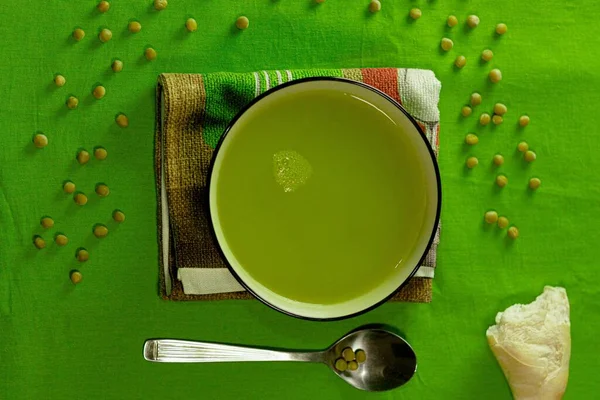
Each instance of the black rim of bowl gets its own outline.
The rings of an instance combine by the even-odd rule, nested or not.
[[[282,313],[296,318],[315,321],[333,321],[351,318],[373,310],[390,299],[400,290],[405,287],[415,274],[428,253],[434,240],[439,223],[442,198],[441,178],[436,157],[432,148],[424,133],[415,120],[396,100],[378,89],[364,83],[343,78],[333,77],[308,77],[287,82],[270,89],[256,97],[241,109],[229,123],[222,135],[213,153],[208,173],[208,199],[211,233],[221,255],[231,273],[240,284],[259,301],[273,309]],[[268,95],[290,86],[314,81],[335,81],[359,86],[374,92],[390,102],[406,116],[420,135],[429,153],[435,171],[438,196],[436,214],[432,231],[426,247],[421,257],[407,278],[401,283],[399,287],[383,299],[376,303],[354,313],[330,318],[318,318],[299,315],[276,306],[259,295],[240,278],[225,255],[216,233],[210,199],[210,194],[212,190],[212,175],[216,159],[222,145],[228,134],[236,123],[245,112]]]

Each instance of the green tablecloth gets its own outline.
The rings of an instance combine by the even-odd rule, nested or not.
[[[508,387],[483,335],[496,312],[516,302],[530,302],[546,284],[566,286],[571,301],[573,342],[570,379],[566,399],[588,399],[600,390],[596,350],[600,346],[598,284],[600,192],[598,181],[600,141],[597,134],[600,59],[597,48],[600,10],[594,1],[499,2],[479,1],[384,1],[380,14],[368,15],[366,2],[331,0],[317,7],[308,0],[214,1],[172,0],[165,12],[153,12],[150,1],[136,2],[115,1],[107,15],[95,14],[95,1],[49,2],[26,0],[0,3],[0,382],[1,399],[64,398],[321,398],[361,398],[367,395],[348,386],[321,366],[302,364],[157,365],[142,361],[142,342],[149,337],[175,337],[298,348],[321,348],[352,328],[365,323],[384,322],[400,327],[419,355],[419,373],[406,387],[369,398],[510,399]],[[442,126],[440,162],[444,189],[442,242],[432,304],[388,304],[357,318],[333,323],[308,322],[284,316],[255,301],[168,303],[157,296],[157,249],[152,156],[156,75],[161,72],[199,72],[324,67],[375,67],[379,66],[431,68],[443,83],[440,107]],[[481,91],[484,101],[475,114],[502,100],[509,108],[505,124],[478,128],[476,118],[462,119],[458,112],[473,90]],[[38,251],[30,244],[32,235],[39,232],[39,218],[46,213],[54,217],[57,229],[70,237],[69,246]],[[59,190],[63,179],[72,178],[83,191],[92,192],[95,182],[106,182],[113,191],[107,199],[92,198],[81,210]],[[481,216],[489,208],[498,209],[520,227],[521,237],[512,245],[496,230],[484,229]],[[482,161],[477,169],[465,173],[463,137],[470,130],[482,133],[480,143],[473,151]],[[125,211],[128,221],[117,227],[109,222],[110,234],[103,242],[90,237],[93,223],[110,221],[110,212],[117,207]],[[498,151],[505,153],[509,186],[500,192],[494,189],[491,156]],[[79,147],[90,149],[99,144],[108,148],[108,160],[78,167],[73,156]],[[85,282],[75,288],[68,279],[70,269],[77,267],[73,252],[82,244],[90,250],[91,260],[81,267]],[[470,12],[480,15],[482,23],[473,32],[464,32],[462,25],[447,33],[444,20],[451,12],[463,21]],[[524,138],[537,151],[538,161],[526,168],[514,154],[516,143]],[[29,142],[37,129],[46,132],[51,145],[39,152]],[[528,176],[540,175],[543,187],[532,196],[525,190]],[[103,24],[113,29],[113,40],[101,46],[95,35]],[[505,79],[494,87],[485,76],[492,66],[501,68]],[[250,28],[241,34],[231,27],[241,13],[250,17]],[[107,86],[107,97],[97,102],[89,94],[97,81]],[[446,34],[454,40],[454,49],[447,55],[439,51],[439,40]],[[86,39],[75,45],[68,36],[76,25],[86,29]],[[488,46],[496,53],[490,65],[479,65],[479,53]],[[71,112],[63,106],[70,92],[80,97],[80,108]],[[139,18],[143,30],[135,36],[125,32],[130,18]],[[412,24],[406,20],[411,6],[421,6],[424,17]],[[533,122],[523,131],[515,129],[519,114],[528,112]],[[494,39],[493,26],[503,20],[510,30],[502,39]],[[198,20],[198,31],[189,35],[182,26],[190,14]],[[146,44],[156,47],[158,58],[150,63],[141,57]],[[119,129],[113,117],[121,111],[129,115],[130,127]],[[125,62],[123,73],[113,74],[108,68],[114,56]],[[467,56],[468,65],[459,72],[451,64],[458,54]],[[61,90],[52,86],[52,76],[59,71],[68,81]]]

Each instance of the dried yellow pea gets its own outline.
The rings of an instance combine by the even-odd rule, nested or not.
[[[366,353],[364,350],[360,350],[360,349],[355,352],[356,360],[359,364],[362,363],[364,363],[366,360]]]
[[[522,115],[519,119],[519,124],[522,128],[523,127],[527,126],[530,122],[530,117],[526,115]]]
[[[470,102],[472,106],[476,106],[481,104],[482,100],[482,96],[479,93],[475,92],[471,94],[470,98]]]
[[[531,178],[529,181],[528,185],[530,189],[535,190],[537,190],[541,185],[541,180],[538,178]]]
[[[479,121],[481,125],[488,125],[491,121],[491,116],[487,113],[482,113],[480,116]]]
[[[81,248],[77,249],[75,257],[80,262],[85,262],[89,260],[89,252],[84,248]]]
[[[154,0],[154,8],[159,11],[166,9],[166,8],[168,4],[167,0]]]
[[[504,162],[504,157],[500,154],[495,154],[493,158],[493,163],[497,166],[499,166],[503,164]]]
[[[497,222],[498,220],[498,216],[497,212],[492,210],[485,213],[484,218],[486,223],[491,224],[493,224]]]
[[[518,151],[522,152],[526,152],[529,148],[529,146],[527,142],[521,141],[523,142],[519,142],[517,146]]]
[[[70,278],[73,284],[80,284],[83,278],[81,272],[80,272],[76,270],[70,272]]]
[[[493,124],[498,125],[502,123],[503,121],[503,117],[499,115],[493,115],[492,120]]]
[[[96,159],[101,161],[106,159],[108,155],[106,149],[100,146],[94,148],[94,156]]]
[[[422,11],[418,8],[412,8],[409,13],[410,17],[414,20],[415,20],[419,19],[422,15]]]
[[[120,59],[116,59],[112,62],[111,67],[114,72],[121,72],[123,68],[123,63]]]
[[[478,16],[476,15],[469,15],[467,18],[466,22],[467,24],[470,28],[474,28],[478,26],[480,22],[480,20]]]
[[[497,176],[495,181],[498,187],[503,188],[508,184],[508,178],[504,175],[501,174]]]
[[[186,29],[190,32],[192,32],[196,31],[198,26],[196,20],[193,18],[188,18],[186,21],[185,25]]]
[[[525,161],[530,162],[532,162],[536,160],[536,153],[530,150],[529,150],[525,152],[524,157]]]
[[[455,62],[454,63],[457,68],[463,68],[466,64],[466,57],[462,55],[459,55],[455,60]]]
[[[489,74],[489,78],[492,83],[497,83],[501,81],[502,79],[502,74],[500,70],[498,69],[492,69]]]
[[[95,87],[92,92],[93,96],[97,99],[100,99],[104,97],[106,93],[106,90],[104,86],[100,85],[99,85]]]
[[[441,47],[444,51],[448,51],[452,49],[454,44],[452,40],[448,38],[442,38],[440,45]]]
[[[66,102],[66,106],[70,109],[74,109],[78,107],[79,101],[77,97],[73,96],[69,96]]]
[[[519,234],[519,231],[517,227],[513,226],[512,226],[508,229],[507,233],[508,237],[514,240],[514,239],[518,238]]]
[[[45,229],[49,229],[53,227],[54,225],[54,221],[51,217],[47,216],[40,218],[40,225]]]
[[[157,56],[157,53],[155,49],[151,47],[149,47],[145,49],[144,54],[146,59],[150,61],[155,60]]]
[[[452,15],[449,15],[447,19],[447,25],[452,28],[458,24],[458,20],[456,16]]]
[[[238,17],[235,24],[238,29],[243,30],[247,29],[249,26],[249,20],[248,18],[244,16],[239,16],[241,17]]]
[[[355,358],[355,354],[351,347],[346,347],[342,352],[342,358],[348,362],[353,361]]]
[[[105,225],[99,224],[98,224],[94,226],[93,230],[93,234],[98,238],[103,238],[107,236],[108,234],[108,229]]]
[[[49,142],[47,136],[42,133],[36,133],[33,138],[32,141],[35,147],[40,149],[43,148],[47,146]]]
[[[463,106],[461,110],[461,112],[462,116],[467,117],[471,115],[472,111],[471,107],[467,106]]]
[[[75,184],[71,181],[65,181],[63,184],[63,191],[68,194],[71,194],[75,192],[76,188]]]
[[[509,224],[509,219],[503,216],[501,216],[498,218],[497,225],[498,227],[502,229],[506,228]]]
[[[81,193],[76,193],[74,196],[74,202],[79,205],[82,206],[86,204],[87,204],[88,199],[86,195],[85,194],[80,192]]]
[[[102,0],[104,1],[100,1],[97,6],[98,11],[102,13],[106,13],[110,8],[110,4],[108,1]]]
[[[114,210],[112,214],[113,220],[119,223],[121,223],[125,221],[125,214],[120,210]]]
[[[42,249],[46,247],[46,243],[44,239],[40,236],[39,235],[35,235],[33,238],[33,243],[36,248],[41,249]]]
[[[502,103],[496,103],[494,106],[494,113],[498,115],[503,116],[507,111],[507,106]]]
[[[66,80],[64,76],[59,74],[57,74],[54,78],[54,82],[57,87],[61,87],[65,85],[66,84]]]
[[[132,33],[138,33],[141,31],[142,27],[140,22],[138,21],[130,21],[128,24],[128,30]]]
[[[109,187],[107,185],[100,183],[96,185],[95,190],[96,194],[101,197],[105,197],[109,195],[110,193]]]
[[[499,23],[498,25],[497,23],[495,30],[498,35],[502,35],[506,33],[507,31],[507,25],[504,23]]]
[[[467,168],[471,169],[478,165],[479,162],[477,158],[475,157],[470,157],[466,160],[466,164]]]
[[[90,154],[84,149],[80,149],[82,150],[79,150],[76,156],[77,162],[82,165],[86,164],[88,163],[90,159]]]
[[[129,121],[128,123],[128,118],[125,114],[121,113],[116,116],[115,120],[118,126],[124,128],[128,127]]]
[[[465,139],[465,143],[469,145],[476,145],[479,141],[478,136],[477,136],[474,134],[470,133],[466,135]]]
[[[72,36],[76,41],[81,41],[85,36],[85,32],[81,28],[77,28],[73,31]]]
[[[335,369],[341,372],[343,372],[347,370],[347,361],[342,358],[338,358],[335,362],[334,367],[335,365]]]
[[[60,234],[55,235],[55,243],[59,246],[64,246],[68,244],[68,239],[66,235],[62,234],[58,233]]]
[[[373,13],[375,13],[381,10],[381,4],[379,0],[372,0],[369,4],[369,11]]]
[[[494,55],[491,49],[486,49],[482,51],[481,58],[483,61],[487,62],[491,61]]]
[[[100,32],[98,36],[99,40],[104,43],[108,42],[112,37],[112,33],[109,29],[105,28],[103,28]]]
[[[356,371],[358,368],[358,363],[355,361],[349,361],[347,367],[348,365],[348,370],[352,371]]]

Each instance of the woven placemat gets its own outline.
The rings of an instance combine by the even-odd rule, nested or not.
[[[186,300],[251,299],[251,295],[234,282],[235,289],[219,293],[219,287],[211,287],[208,293],[190,289],[192,285],[178,279],[180,270],[214,268],[222,269],[224,274],[229,275],[211,231],[208,209],[208,173],[213,152],[225,128],[238,111],[254,98],[270,88],[293,79],[318,76],[342,77],[363,82],[379,89],[401,103],[417,121],[437,155],[439,143],[439,112],[437,107],[441,85],[431,71],[389,68],[371,69],[331,69],[264,71],[247,73],[179,74],[161,74],[158,79],[155,148],[156,185],[158,196],[158,218],[160,294],[165,299]],[[439,228],[431,248],[418,273],[391,299],[398,301],[431,302],[433,272],[436,265],[436,253],[439,237]]]

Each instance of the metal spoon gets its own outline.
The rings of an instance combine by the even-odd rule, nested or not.
[[[204,342],[162,339],[147,340],[144,345],[144,358],[148,361],[174,363],[233,362],[252,361],[292,361],[324,363],[346,382],[359,389],[370,391],[383,391],[393,389],[406,383],[415,373],[417,364],[415,352],[406,341],[397,335],[382,329],[361,329],[352,332],[343,337],[325,351],[301,352],[273,350]],[[355,350],[362,349],[366,354],[366,361],[358,366],[358,370],[339,372],[334,366],[336,359],[340,358],[342,352],[347,346]]]

